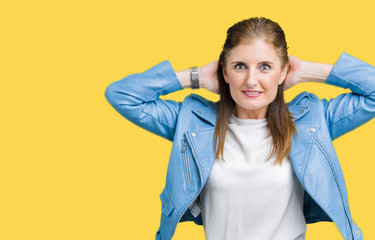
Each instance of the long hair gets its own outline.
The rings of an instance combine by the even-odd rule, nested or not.
[[[214,134],[214,147],[216,159],[221,159],[225,161],[223,157],[224,142],[230,118],[235,108],[235,103],[230,93],[229,85],[224,81],[223,70],[225,68],[230,50],[242,43],[247,42],[251,42],[258,39],[262,39],[273,46],[280,58],[283,68],[289,62],[287,48],[288,50],[284,32],[278,23],[274,22],[270,19],[256,17],[243,20],[235,24],[227,30],[227,37],[219,58],[219,64],[217,73],[217,77],[219,81],[219,89],[220,99],[218,103],[218,114]],[[277,94],[273,102],[269,104],[266,116],[267,120],[268,137],[272,136],[272,149],[268,155],[267,160],[276,155],[275,166],[278,162],[281,165],[284,158],[290,155],[293,134],[297,133],[293,120],[284,100],[284,94],[283,87],[284,83],[278,86]]]

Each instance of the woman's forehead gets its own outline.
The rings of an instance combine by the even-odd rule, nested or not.
[[[230,59],[236,61],[256,62],[269,61],[280,61],[280,58],[277,52],[274,47],[270,44],[263,40],[256,40],[256,41],[248,43],[242,43],[231,49],[229,53],[228,60]]]

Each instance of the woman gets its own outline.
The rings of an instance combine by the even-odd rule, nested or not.
[[[227,38],[219,59],[200,68],[192,68],[175,72],[169,61],[164,61],[142,73],[132,74],[109,85],[106,91],[106,99],[125,118],[143,128],[173,142],[165,186],[160,196],[162,207],[161,223],[155,238],[164,240],[172,238],[178,222],[191,221],[204,226],[206,239],[232,239],[236,240],[251,239],[305,239],[306,224],[322,221],[334,221],[345,239],[363,239],[361,231],[350,214],[344,178],[331,141],[375,117],[375,68],[345,53],[341,55],[335,65],[307,62],[288,55],[284,32],[277,23],[265,18],[250,18],[234,24],[227,32]],[[343,94],[331,100],[320,99],[312,93],[302,92],[286,105],[284,101],[283,91],[299,83],[309,81],[319,82],[350,89],[353,93]],[[188,95],[183,102],[161,100],[158,96],[191,87],[195,89],[201,87],[220,94],[220,101],[213,102],[195,94]]]

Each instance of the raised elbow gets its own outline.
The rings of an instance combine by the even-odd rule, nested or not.
[[[108,85],[105,91],[105,97],[109,103],[113,106],[117,105],[116,104],[116,87],[117,89],[116,84],[116,82],[112,82],[112,83]]]

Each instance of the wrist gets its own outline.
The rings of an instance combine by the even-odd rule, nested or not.
[[[205,88],[204,81],[205,77],[204,76],[204,70],[200,67],[198,67],[199,77],[199,87],[201,88]]]
[[[192,88],[192,82],[190,68],[187,69],[179,71],[176,72],[176,75],[181,84],[184,89],[191,88]],[[204,77],[202,77],[204,74],[202,69],[200,68],[202,67],[198,67],[199,86],[199,88],[204,88]]]
[[[191,84],[190,69],[187,69],[183,70],[176,72],[177,77],[181,84],[184,89],[187,88],[191,88]]]
[[[309,61],[303,61],[302,64],[301,69],[301,73],[300,82],[312,82],[325,83],[326,80],[328,76],[332,69],[333,65],[329,64],[320,63]]]

